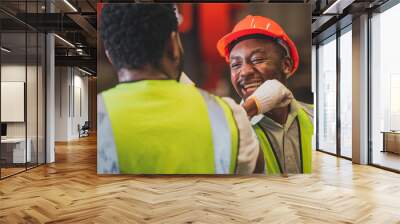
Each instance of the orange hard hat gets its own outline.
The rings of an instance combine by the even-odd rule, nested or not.
[[[248,15],[236,25],[231,33],[229,33],[220,39],[217,44],[217,49],[221,56],[225,58],[228,63],[229,61],[229,55],[230,53],[228,48],[231,43],[239,38],[250,35],[255,34],[259,34],[267,36],[276,39],[278,43],[282,45],[290,55],[293,63],[292,69],[289,76],[293,75],[297,69],[299,64],[299,57],[297,49],[294,43],[280,26],[273,20],[265,17]]]

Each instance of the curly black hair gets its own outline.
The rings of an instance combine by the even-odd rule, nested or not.
[[[115,68],[118,70],[122,68],[131,69],[139,69],[148,64],[158,67],[161,58],[167,41],[172,31],[177,31],[178,23],[173,5],[169,4],[139,4],[131,3],[129,4],[105,4],[102,11],[100,21],[100,34],[104,44],[105,49],[107,50]]]

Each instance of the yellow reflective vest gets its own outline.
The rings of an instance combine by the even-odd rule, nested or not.
[[[231,111],[227,104],[219,98],[208,94],[190,85],[184,85],[172,80],[146,80],[120,84],[113,88],[102,93],[105,107],[109,117],[116,148],[120,173],[133,174],[233,174],[236,168],[238,149],[238,130]]]
[[[310,119],[306,113],[303,109],[299,109],[297,117],[300,129],[299,138],[301,149],[300,153],[301,159],[302,173],[312,173],[312,142],[313,128],[313,124]],[[268,137],[259,125],[260,124],[253,125],[253,127],[259,140],[261,149],[263,150],[265,165],[265,172],[270,175],[283,173],[282,168],[279,163],[276,155],[270,143]]]

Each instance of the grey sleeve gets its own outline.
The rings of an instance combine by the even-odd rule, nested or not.
[[[97,174],[119,174],[118,156],[117,155],[115,143],[112,130],[110,121],[103,100],[103,98],[100,93],[97,97],[98,108],[97,112],[97,121],[98,125],[97,136]]]

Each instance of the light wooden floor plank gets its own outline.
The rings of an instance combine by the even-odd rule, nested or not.
[[[129,175],[113,176],[97,176],[96,171],[96,140],[94,136],[66,144],[56,144],[56,163],[40,167],[0,181],[0,223],[172,223],[400,223],[400,175],[368,166],[354,165],[349,161],[318,152],[314,153],[314,173],[310,175],[294,175],[287,178],[272,176],[205,176],[133,176]]]

